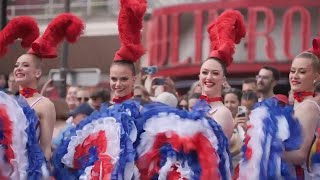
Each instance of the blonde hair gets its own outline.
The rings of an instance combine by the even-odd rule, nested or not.
[[[194,82],[188,92],[188,96],[192,96],[190,95],[194,94],[194,91],[197,86],[199,86],[200,81],[198,80]]]
[[[296,58],[303,58],[310,59],[312,62],[312,68],[313,68],[315,72],[320,73],[320,61],[319,57],[314,54],[313,53],[308,51],[303,51],[305,52],[302,52],[295,57]]]

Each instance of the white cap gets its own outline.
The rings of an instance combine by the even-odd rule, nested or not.
[[[155,101],[160,102],[169,106],[176,107],[177,107],[178,101],[175,95],[171,93],[167,92],[163,92],[161,93],[156,97]]]

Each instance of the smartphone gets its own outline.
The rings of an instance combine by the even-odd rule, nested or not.
[[[155,78],[153,81],[153,85],[164,85],[165,81],[165,79],[161,78]]]
[[[247,113],[247,108],[244,106],[238,106],[238,117],[245,117]]]
[[[158,71],[158,70],[157,66],[149,66],[147,67],[142,67],[142,72],[145,74],[151,75],[157,73]]]

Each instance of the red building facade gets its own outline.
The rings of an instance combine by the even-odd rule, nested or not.
[[[171,76],[179,78],[178,79],[186,77],[198,77],[201,61],[207,58],[209,50],[209,43],[206,28],[209,23],[226,9],[235,9],[240,10],[245,17],[247,28],[247,32],[246,39],[238,45],[234,58],[234,62],[228,69],[230,76],[245,75],[256,74],[259,69],[265,65],[270,65],[275,67],[285,74],[289,72],[291,61],[298,53],[311,47],[311,40],[315,37],[320,35],[320,1],[316,0],[223,0],[203,3],[182,4],[153,10],[150,20],[146,24],[146,39],[148,51],[148,64],[158,66],[159,70],[158,75]]]

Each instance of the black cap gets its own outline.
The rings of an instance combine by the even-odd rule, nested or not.
[[[80,105],[71,112],[70,111],[69,115],[74,117],[75,116],[79,114],[84,114],[88,116],[95,110],[92,108],[91,107],[89,104],[85,103],[84,103]]]

